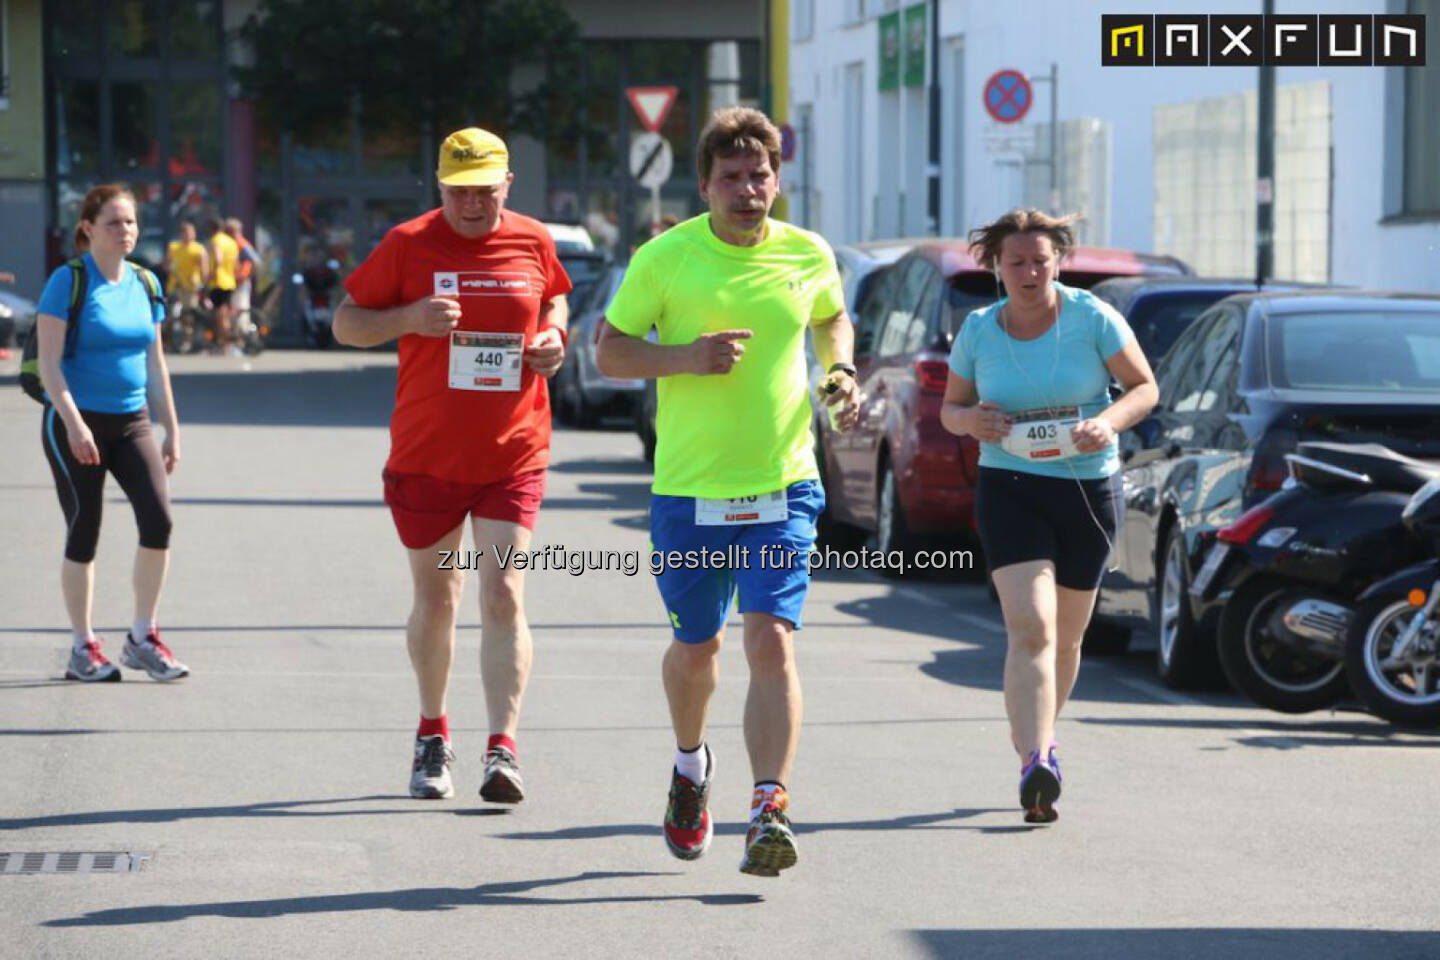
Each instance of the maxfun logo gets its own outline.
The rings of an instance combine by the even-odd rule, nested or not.
[[[1426,66],[1426,15],[1196,15],[1108,14],[1101,17],[1101,66]]]

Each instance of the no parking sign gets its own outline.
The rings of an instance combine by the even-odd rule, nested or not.
[[[1003,123],[1017,123],[1025,117],[1033,102],[1033,90],[1027,77],[1018,71],[1006,69],[997,72],[988,79],[983,89],[983,101],[985,109],[993,120]]]

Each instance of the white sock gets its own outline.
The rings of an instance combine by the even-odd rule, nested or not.
[[[132,626],[132,631],[131,635],[134,639],[136,643],[142,643],[157,627],[157,622],[153,620],[136,620]]]
[[[696,784],[702,784],[708,779],[713,767],[713,763],[708,745],[702,743],[698,748],[688,752],[677,748],[675,759],[675,768],[680,774]]]
[[[91,642],[99,642],[93,633],[84,633],[76,632],[72,634],[72,646],[74,650],[81,651]]]

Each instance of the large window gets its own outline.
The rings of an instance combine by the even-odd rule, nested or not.
[[[1440,167],[1434,160],[1440,153],[1440,67],[1431,56],[1428,66],[1421,68],[1405,68],[1405,126],[1404,130],[1405,162],[1403,212],[1408,214],[1440,215]],[[1409,13],[1426,15],[1428,24],[1440,23],[1440,0],[1410,0]]]
[[[9,105],[9,67],[7,17],[7,0],[0,0],[0,109],[6,109]]]

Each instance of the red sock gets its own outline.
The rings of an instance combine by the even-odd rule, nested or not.
[[[436,718],[428,718],[422,715],[420,719],[417,738],[429,737],[439,735],[448,741],[450,739],[448,725],[448,716],[444,715]]]
[[[509,751],[512,755],[518,759],[518,749],[514,739],[504,734],[492,734],[489,738],[487,745],[487,751],[499,747],[503,747]]]

